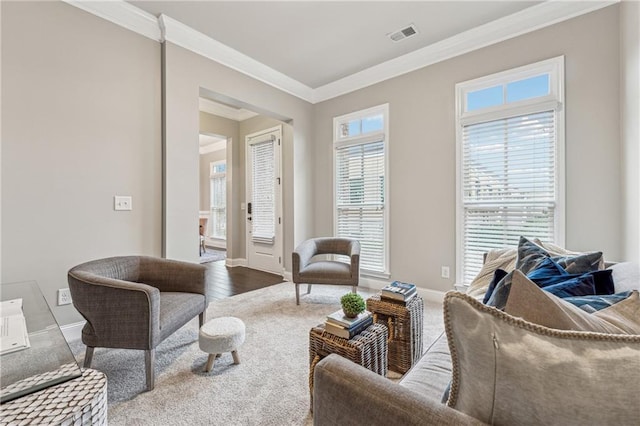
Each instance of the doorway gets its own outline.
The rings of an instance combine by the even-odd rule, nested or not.
[[[277,274],[283,274],[282,254],[283,246],[282,223],[282,188],[281,155],[282,126],[280,125],[262,131],[250,134],[245,137],[246,145],[246,216],[247,220],[246,231],[247,267]]]
[[[231,138],[223,135],[201,132],[199,136],[199,189],[200,263],[205,263],[225,259],[227,246],[227,198],[226,194],[227,188],[227,145],[231,143]]]

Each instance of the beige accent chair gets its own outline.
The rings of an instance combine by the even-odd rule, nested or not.
[[[155,349],[161,342],[198,315],[200,327],[204,324],[207,305],[207,268],[198,264],[144,256],[125,256],[95,260],[78,265],[68,272],[68,280],[74,306],[86,320],[82,333],[82,341],[87,346],[84,363],[85,368],[91,367],[95,347],[145,350],[147,391],[154,389],[154,371]]]
[[[310,293],[312,284],[322,284],[351,286],[353,293],[357,292],[357,287],[359,283],[359,270],[360,242],[354,239],[331,237],[309,239],[300,244],[293,252],[293,279],[296,291],[296,305],[300,303],[299,284],[307,284],[307,294]],[[349,257],[350,263],[332,260],[314,260],[313,258],[320,255],[343,255]]]

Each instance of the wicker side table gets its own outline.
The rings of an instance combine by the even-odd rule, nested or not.
[[[82,376],[2,404],[0,411],[0,425],[107,425],[107,380],[105,375],[98,371],[84,368]]]
[[[421,296],[416,296],[407,303],[395,302],[384,299],[379,294],[371,297],[366,301],[367,309],[374,314],[374,323],[386,324],[389,330],[388,355],[388,365],[390,370],[403,374],[407,372],[421,356],[423,351],[423,343],[422,336],[424,312],[424,304]]]
[[[386,376],[387,370],[387,348],[388,332],[386,326],[374,323],[361,333],[350,339],[341,338],[325,331],[324,324],[311,328],[309,338],[309,361],[310,365],[309,380],[311,403],[311,411],[313,400],[313,377],[315,366],[321,359],[332,353],[340,355],[382,376]]]

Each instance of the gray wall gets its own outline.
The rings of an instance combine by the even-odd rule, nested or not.
[[[66,273],[74,265],[95,258],[126,254],[161,255],[161,149],[160,48],[159,44],[66,4],[49,2],[2,2],[2,246],[2,283],[36,279],[50,305],[56,305],[56,289],[68,287]],[[54,313],[61,324],[81,321],[79,314],[70,306],[54,307]],[[114,212],[113,195],[132,195],[133,212]]]
[[[560,55],[565,55],[566,79],[566,208],[567,212],[566,246],[576,250],[602,249],[608,259],[620,259],[623,253],[620,220],[622,216],[620,181],[620,118],[618,93],[619,71],[618,9],[614,6],[433,65],[343,96],[315,105],[316,213],[315,233],[319,235],[332,233],[332,178],[325,172],[332,169],[332,117],[387,102],[390,106],[389,172],[390,194],[390,266],[393,279],[413,282],[422,287],[444,291],[451,289],[454,280],[440,279],[440,265],[448,265],[455,271],[456,211],[456,183],[454,88],[456,83]]]
[[[285,267],[290,270],[291,254],[295,243],[311,234],[313,225],[312,192],[312,151],[309,147],[312,139],[312,105],[307,102],[232,70],[168,42],[164,45],[166,110],[164,118],[165,136],[165,194],[166,214],[164,252],[167,257],[192,261],[197,260],[197,236],[189,232],[191,221],[198,213],[198,120],[198,99],[201,88],[254,106],[257,111],[268,111],[293,120],[293,137],[290,143],[283,145],[284,169],[289,171],[288,178],[283,183],[284,205],[284,240]],[[232,144],[233,171],[239,166],[239,144]],[[232,182],[233,193],[241,190],[243,182],[234,175]],[[234,221],[244,221],[244,216],[230,218]],[[238,253],[233,246],[231,252]]]

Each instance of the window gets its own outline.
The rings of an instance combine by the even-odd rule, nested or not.
[[[457,283],[467,284],[478,274],[483,261],[483,254],[491,249],[517,245],[520,235],[564,245],[564,207],[563,203],[564,169],[563,57],[556,58],[456,85],[457,115],[457,165],[458,169],[457,188]]]
[[[210,236],[219,239],[226,239],[226,161],[211,162],[210,179],[210,191],[211,227]]]
[[[363,272],[388,278],[388,255],[387,251],[388,219],[388,210],[386,204],[388,183],[386,177],[387,162],[388,116],[388,104],[334,118],[335,211],[335,236],[354,238],[361,242],[360,268]]]

